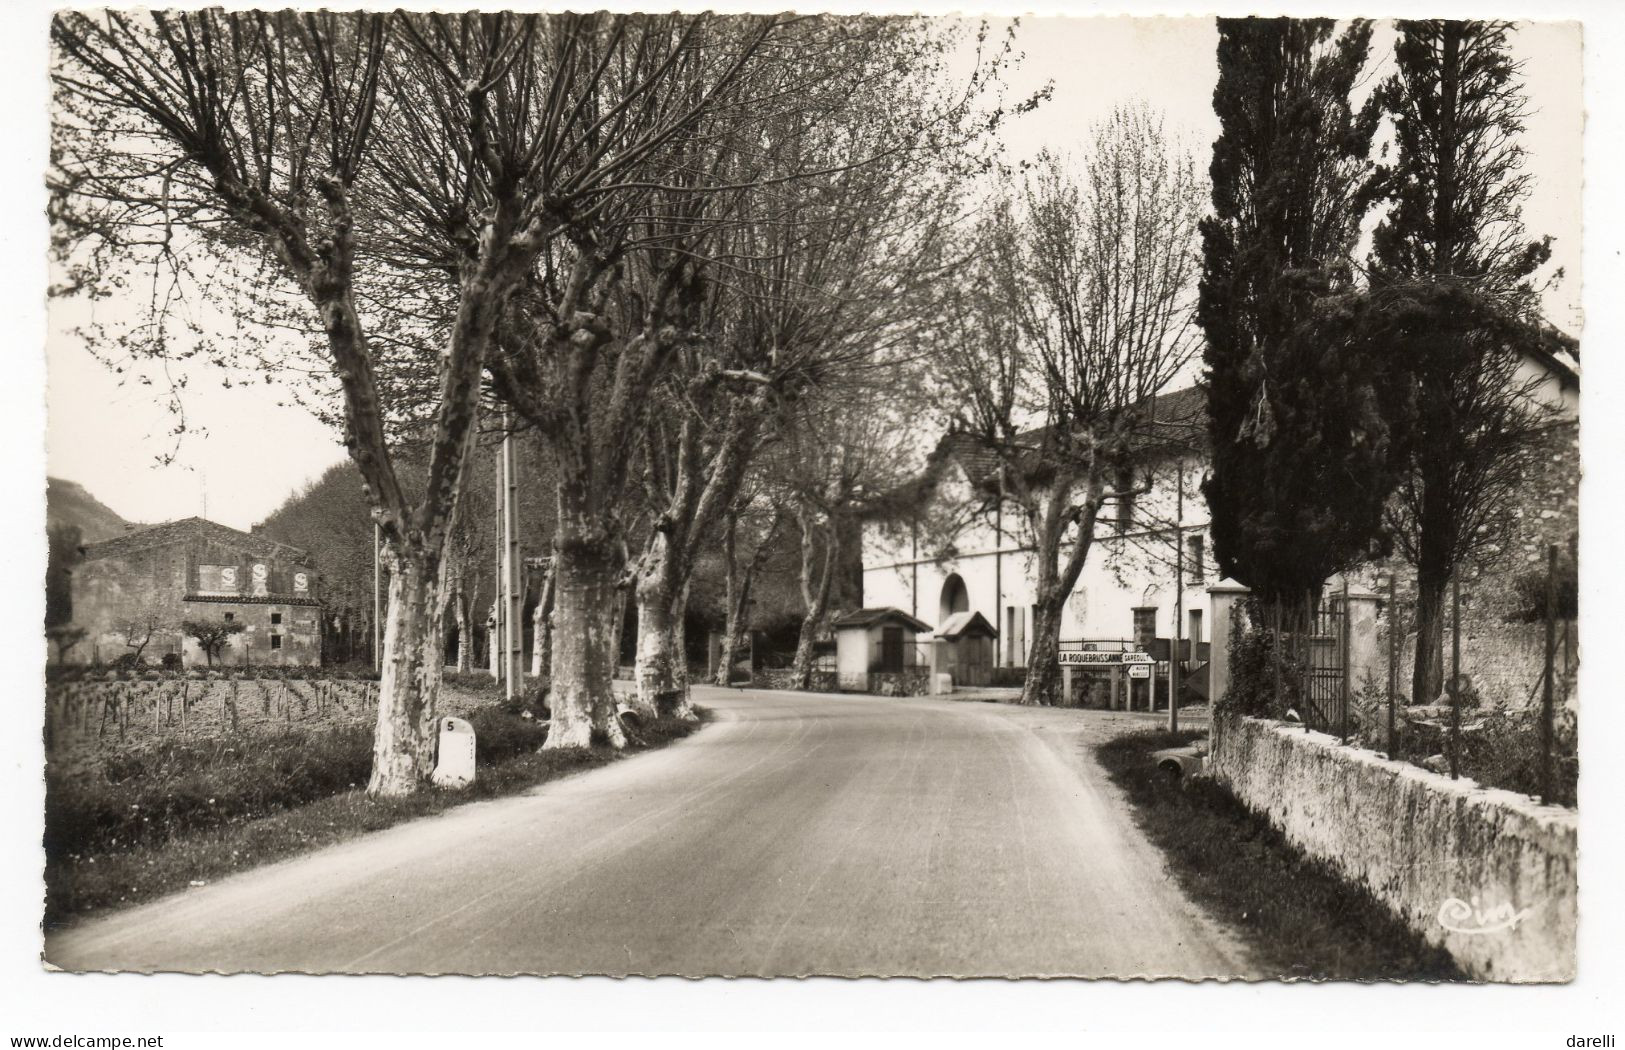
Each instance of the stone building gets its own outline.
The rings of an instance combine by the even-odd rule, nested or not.
[[[158,664],[166,654],[179,654],[184,666],[202,666],[207,660],[196,641],[183,633],[182,622],[217,620],[240,623],[244,629],[230,638],[216,662],[227,666],[318,666],[321,662],[321,613],[315,569],[304,550],[195,517],[140,529],[82,548],[82,561],[73,569],[71,585],[73,622],[87,631],[86,639],[69,653],[70,662],[110,662],[132,651],[130,632],[135,629],[138,639],[152,624],[152,637],[142,654],[147,663]]]

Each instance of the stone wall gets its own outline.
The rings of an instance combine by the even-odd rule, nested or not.
[[[899,672],[870,672],[867,676],[867,693],[883,696],[922,696],[930,694],[930,672],[924,668]]]
[[[1574,977],[1577,916],[1576,812],[1558,807],[1541,806],[1528,797],[1442,776],[1359,749],[1340,745],[1334,737],[1247,717],[1215,725],[1211,763],[1215,776],[1254,811],[1266,817],[1299,847],[1364,885],[1430,942],[1444,947],[1474,979],[1519,982],[1567,981]]]

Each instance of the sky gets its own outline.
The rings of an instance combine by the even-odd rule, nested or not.
[[[197,514],[245,530],[268,514],[291,493],[345,456],[337,436],[299,408],[286,406],[287,392],[273,384],[225,385],[204,365],[186,372],[185,410],[189,430],[175,447],[174,418],[154,387],[124,381],[93,358],[70,329],[87,319],[84,306],[52,303],[47,336],[47,466],[49,475],[78,482],[128,521],[158,522]],[[1120,103],[1139,100],[1165,113],[1168,130],[1187,139],[1203,158],[1218,128],[1211,109],[1217,30],[1210,18],[1040,18],[1023,19],[1015,43],[1025,57],[1010,81],[1010,98],[1020,98],[1053,80],[1054,97],[1039,109],[1006,124],[1005,140],[1011,159],[1031,158],[1046,146],[1065,152],[1080,150],[1090,127]],[[1516,57],[1521,60],[1532,111],[1524,140],[1535,185],[1524,212],[1529,231],[1555,237],[1553,268],[1562,267],[1567,275],[1546,297],[1548,319],[1576,336],[1580,331],[1581,44],[1576,23],[1523,24],[1515,38]],[[1385,56],[1393,33],[1380,23],[1373,47],[1372,83],[1392,69]],[[103,310],[139,310],[140,299],[101,305]],[[165,466],[158,460],[173,451],[175,459]]]

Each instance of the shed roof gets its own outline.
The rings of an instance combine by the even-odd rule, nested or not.
[[[874,607],[860,609],[839,618],[832,625],[835,629],[852,628],[867,628],[889,622],[893,622],[913,628],[916,632],[928,632],[932,629],[930,625],[895,607]]]
[[[998,638],[998,630],[978,611],[962,611],[953,614],[945,620],[937,631],[935,637],[954,640],[964,637],[977,637]]]

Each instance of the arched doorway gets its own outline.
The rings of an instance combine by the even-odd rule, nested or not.
[[[954,613],[969,611],[968,593],[965,583],[956,572],[948,576],[944,581],[939,608],[938,627]]]

